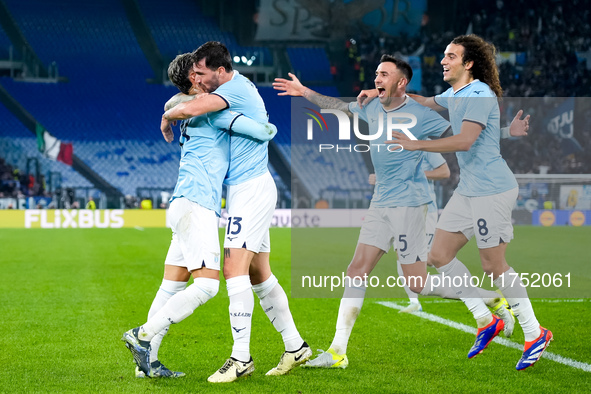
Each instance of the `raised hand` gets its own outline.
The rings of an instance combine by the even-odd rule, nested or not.
[[[514,118],[511,123],[509,131],[512,137],[519,137],[528,135],[527,131],[529,130],[529,123],[530,115],[527,115],[524,119],[520,119],[523,114],[523,110],[519,110]]]
[[[161,123],[161,127],[160,128],[166,142],[171,143],[174,139],[174,135],[171,122],[167,119],[163,117],[162,118]],[[172,122],[175,123],[177,122]]]
[[[275,82],[272,84],[274,89],[276,90],[283,91],[277,95],[281,96],[287,96],[285,95],[294,96],[303,96],[307,88],[303,86],[297,77],[293,73],[288,73],[289,77],[291,77],[291,80],[286,79],[282,78],[275,78]]]
[[[374,98],[378,96],[378,92],[377,89],[371,89],[367,90],[362,90],[357,97],[357,104],[358,104],[360,108],[362,108],[370,103]]]

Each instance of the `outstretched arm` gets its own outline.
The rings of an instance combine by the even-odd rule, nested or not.
[[[429,180],[441,180],[446,179],[450,177],[450,170],[447,164],[448,163],[443,163],[442,165],[434,169],[429,171],[425,171],[425,174]]]
[[[241,114],[235,118],[230,127],[230,131],[250,137],[264,142],[269,141],[276,135],[277,131],[276,126],[270,123],[260,123]]]
[[[276,78],[272,88],[283,92],[277,95],[284,96],[288,95],[296,97],[300,96],[305,98],[309,101],[323,109],[337,109],[350,115],[351,114],[348,108],[348,103],[336,98],[322,95],[304,86],[294,74],[288,73],[292,80],[288,80],[283,78]]]
[[[414,94],[408,94],[409,96],[420,104],[427,107],[432,109],[438,112],[445,111],[443,110],[447,109],[441,106],[436,103],[434,97],[426,97]]]
[[[395,131],[392,132],[393,140],[384,142],[387,144],[396,144],[400,145],[406,150],[412,151],[419,150],[430,152],[434,152],[445,153],[461,151],[468,151],[481,133],[483,129],[481,124],[463,120],[460,133],[456,135],[435,140],[411,140],[403,133]]]

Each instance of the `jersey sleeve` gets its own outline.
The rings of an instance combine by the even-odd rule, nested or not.
[[[227,109],[231,109],[237,105],[242,100],[244,100],[244,97],[237,93],[240,90],[235,88],[236,83],[232,80],[231,80],[219,86],[215,91],[209,94],[216,95],[223,99],[227,106],[226,107]]]
[[[207,114],[208,121],[211,126],[218,129],[223,130],[229,131],[231,125],[241,114],[237,112],[229,110],[224,110],[220,111],[214,112]]]
[[[277,131],[276,126],[270,123],[260,123],[237,112],[229,110],[225,110],[208,114],[208,119],[211,126],[218,129],[240,134],[262,141],[269,141],[276,135]]]
[[[450,128],[450,123],[435,111],[426,107],[425,110],[423,124],[423,135],[426,137],[439,137],[446,131]]]
[[[270,123],[260,123],[243,115],[239,115],[230,126],[230,131],[234,133],[241,134],[264,142],[269,141],[276,135],[277,131],[276,126]]]
[[[352,102],[348,104],[348,108],[350,112],[354,114],[357,113],[361,119],[367,122],[368,122],[367,111],[368,105],[372,105],[373,101],[367,105],[363,108],[360,108],[357,102]]]
[[[256,91],[255,85],[249,80],[245,78],[241,78],[241,75],[238,75],[229,81],[219,86],[214,92],[210,93],[218,96],[226,102],[227,106],[226,108],[236,110],[236,109],[251,105],[257,105],[258,103],[253,102],[252,97],[246,90],[252,89],[252,90]]]
[[[466,110],[464,115],[461,121],[468,121],[480,124],[484,128],[486,127],[489,117],[491,113],[497,104],[497,97],[469,97],[467,100]]]
[[[424,156],[426,161],[432,169],[435,169],[441,166],[446,163],[446,161],[440,153],[432,152],[425,152],[425,156]]]
[[[453,96],[453,92],[452,88],[450,88],[444,92],[440,94],[435,96],[434,99],[435,103],[442,107],[446,108],[447,109],[449,108],[448,99]]]

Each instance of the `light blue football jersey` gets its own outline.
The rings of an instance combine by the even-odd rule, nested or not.
[[[474,81],[455,92],[451,88],[434,98],[437,104],[448,109],[454,136],[461,132],[462,122],[469,121],[481,124],[484,128],[477,139],[469,150],[465,152],[456,152],[460,171],[460,181],[456,190],[459,194],[469,197],[493,195],[507,191],[517,187],[516,179],[500,153],[500,113],[497,98],[488,85],[478,80]]]
[[[408,206],[413,207],[429,203],[433,200],[430,195],[428,182],[422,167],[424,152],[416,151],[389,152],[386,148],[393,145],[384,144],[387,139],[387,121],[388,113],[392,113],[398,124],[411,123],[411,118],[403,114],[413,114],[418,123],[409,130],[418,139],[425,139],[431,136],[439,136],[450,127],[449,123],[434,111],[419,104],[408,96],[398,108],[386,111],[377,99],[373,100],[361,110],[357,103],[349,103],[349,111],[358,115],[369,124],[369,134],[377,134],[381,116],[383,123],[383,132],[379,138],[370,142],[370,153],[376,176],[376,183],[371,203],[372,207],[383,208]]]
[[[441,166],[447,162],[440,153],[430,152],[425,152],[424,159],[422,164],[422,168],[423,172],[427,171],[431,171]],[[428,179],[429,187],[429,191],[432,201],[428,206],[428,212],[437,212],[437,202],[435,190],[434,185],[434,181]]]
[[[224,183],[228,185],[236,185],[265,174],[268,170],[268,142],[262,142],[242,135],[232,134],[230,141],[230,165]],[[218,87],[213,93],[221,97],[227,104],[230,110],[241,113],[258,122],[264,123],[268,121],[268,115],[263,101],[254,84],[235,70],[232,79]]]
[[[181,146],[181,155],[178,180],[171,199],[184,197],[216,212],[220,217],[221,209],[222,185],[229,166],[230,152],[230,136],[227,131],[238,114],[226,110],[212,114],[195,117],[181,122],[181,136],[179,141]]]

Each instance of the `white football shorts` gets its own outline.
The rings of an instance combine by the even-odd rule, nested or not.
[[[166,257],[165,264],[170,265],[184,267],[191,271],[205,267],[214,270],[220,270],[219,220],[215,212],[185,198],[176,198],[171,202],[168,214],[169,220],[173,234],[170,246]]]
[[[478,248],[483,249],[495,247],[502,243],[508,243],[513,239],[512,210],[515,205],[518,193],[518,187],[502,193],[479,197],[467,197],[454,192],[451,198],[445,207],[437,224],[437,228],[450,232],[462,232],[468,240],[475,236]]]
[[[376,247],[387,253],[392,246],[398,253],[398,261],[402,264],[411,264],[417,261],[427,261],[427,240],[425,228],[427,205],[415,207],[378,208],[370,207],[363,221],[358,242]]]
[[[272,175],[268,172],[258,177],[237,185],[228,185],[227,190],[227,206],[228,220],[224,234],[224,248],[244,248],[255,253],[271,251],[270,244],[269,228],[272,220],[277,201],[277,190]]]
[[[427,250],[430,251],[432,244],[437,223],[438,218],[438,214],[437,210],[432,212],[427,212],[426,219],[426,228],[427,246]]]

